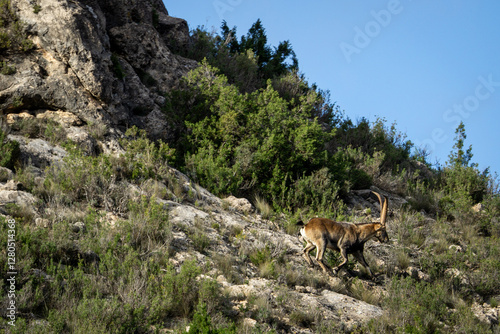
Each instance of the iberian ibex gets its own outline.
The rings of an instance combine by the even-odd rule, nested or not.
[[[372,277],[374,277],[363,255],[364,244],[372,238],[377,238],[379,241],[384,243],[389,241],[386,229],[386,221],[388,204],[388,200],[386,196],[382,202],[382,196],[376,192],[372,192],[378,197],[381,209],[380,214],[380,222],[355,224],[351,223],[339,222],[324,218],[313,218],[304,226],[300,229],[300,233],[307,243],[302,253],[310,266],[314,265],[308,253],[315,248],[317,249],[316,260],[326,274],[328,272],[327,267],[323,262],[323,258],[326,248],[340,252],[343,260],[338,266],[333,269],[333,273],[336,274],[340,268],[346,264],[348,260],[348,254],[354,255],[358,262],[364,266]],[[300,221],[297,225],[304,225]]]

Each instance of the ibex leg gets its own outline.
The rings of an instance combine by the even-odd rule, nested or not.
[[[345,248],[340,248],[340,253],[343,259],[343,260],[338,266],[333,269],[334,274],[337,274],[340,269],[346,264],[348,260],[348,256],[347,251]]]
[[[357,251],[353,253],[354,257],[356,258],[359,263],[365,267],[369,274],[369,275],[373,277],[373,275],[364,257],[364,255],[362,251]]]
[[[317,245],[317,252],[316,259],[318,263],[325,273],[329,273],[328,267],[323,263],[323,259],[324,253],[326,249],[326,244],[325,242],[321,243],[323,244]]]
[[[307,262],[310,266],[314,266],[314,265],[311,259],[309,254],[316,246],[309,241],[307,241],[307,243],[303,251],[303,255]]]

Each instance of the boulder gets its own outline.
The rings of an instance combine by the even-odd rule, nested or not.
[[[0,183],[0,190],[15,191],[19,190],[23,190],[24,187],[23,187],[22,183],[14,181],[15,180],[9,180],[9,181],[2,185]]]
[[[14,177],[14,173],[9,168],[3,167],[0,166],[0,182],[4,182],[10,180]]]
[[[5,209],[10,205],[14,205],[22,209],[24,215],[32,216],[35,215],[34,205],[37,199],[31,194],[23,191],[13,190],[0,190],[0,213],[6,214],[7,213]]]
[[[491,326],[500,324],[499,323],[500,306],[495,308],[486,303],[482,304],[482,305],[476,302],[472,305],[472,311],[473,313],[479,320],[488,324]]]
[[[381,308],[348,296],[328,290],[324,290],[318,300],[322,305],[328,309],[333,310],[339,313],[344,321],[355,322],[365,322],[373,318],[380,317],[383,312]]]
[[[17,135],[8,135],[8,139],[20,142],[21,159],[24,164],[37,166],[38,167],[43,167],[56,162],[61,162],[67,153],[65,150],[58,146],[53,145],[42,139],[30,139]]]
[[[63,127],[68,128],[72,126],[82,126],[83,124],[82,120],[77,116],[73,113],[61,110],[41,110],[36,113],[36,118],[41,119],[49,119],[55,121],[63,126]]]
[[[246,214],[254,212],[254,208],[250,201],[244,198],[237,198],[234,196],[230,196],[222,200],[225,202],[231,207],[236,210],[242,213]]]
[[[472,210],[477,213],[479,213],[483,211],[484,211],[484,205],[482,203],[478,203],[472,207]]]

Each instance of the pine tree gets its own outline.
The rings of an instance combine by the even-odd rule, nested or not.
[[[473,156],[472,151],[472,146],[471,144],[467,150],[468,151],[464,151],[464,142],[467,137],[465,131],[465,127],[462,121],[457,128],[455,132],[456,136],[455,137],[455,143],[452,150],[449,155],[449,159],[448,164],[451,166],[460,166],[465,167],[469,166],[469,164]],[[471,168],[475,166],[475,164],[471,164]]]

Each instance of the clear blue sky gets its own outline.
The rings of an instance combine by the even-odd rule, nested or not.
[[[430,162],[445,164],[454,143],[455,130],[460,121],[464,122],[467,136],[466,147],[472,144],[473,160],[482,169],[489,167],[500,174],[499,132],[500,116],[500,0],[481,1],[459,0],[450,1],[422,0],[342,1],[320,0],[310,1],[216,0],[204,1],[189,0],[175,1],[163,0],[170,15],[186,19],[191,29],[201,25],[219,32],[222,20],[226,20],[229,27],[237,26],[238,37],[246,33],[252,24],[260,17],[266,30],[269,44],[277,46],[280,41],[289,40],[298,57],[300,70],[310,83],[316,83],[321,89],[330,91],[332,102],[336,102],[352,120],[366,117],[372,121],[379,117],[385,118],[389,124],[396,122],[399,131],[406,133],[409,139],[418,146],[426,146],[431,153]]]

